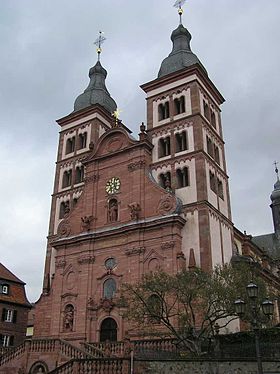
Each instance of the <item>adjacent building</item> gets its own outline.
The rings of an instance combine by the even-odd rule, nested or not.
[[[0,306],[1,310],[0,333],[0,343],[1,347],[10,347],[17,346],[23,342],[26,337],[26,333],[28,313],[32,305],[28,302],[25,291],[25,283],[18,278],[1,263],[0,264]]]

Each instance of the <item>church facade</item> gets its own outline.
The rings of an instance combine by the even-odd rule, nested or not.
[[[140,86],[146,94],[147,104],[147,123],[140,126],[138,140],[133,137],[130,130],[119,120],[116,103],[106,88],[105,82],[107,73],[99,61],[89,71],[90,82],[85,91],[76,99],[73,112],[57,121],[60,128],[60,132],[45,265],[43,292],[36,306],[34,339],[61,339],[78,348],[81,343],[121,341],[126,337],[137,339],[138,335],[122,317],[124,309],[119,292],[123,283],[137,282],[148,272],[160,269],[172,274],[181,270],[198,266],[207,271],[216,265],[228,263],[234,258],[245,256],[257,259],[262,265],[268,280],[278,286],[278,263],[249,236],[238,231],[232,223],[230,200],[221,115],[221,108],[224,98],[210,79],[205,68],[190,48],[191,34],[181,23],[171,34],[172,51],[162,63],[157,78]],[[54,368],[54,362],[45,358],[45,363],[36,363],[40,358],[38,349],[37,356],[29,356],[26,366],[28,372],[47,371],[47,367]],[[237,322],[232,328],[236,332],[239,327]]]

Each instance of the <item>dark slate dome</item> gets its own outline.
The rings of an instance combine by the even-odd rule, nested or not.
[[[192,37],[188,30],[181,24],[171,33],[171,38],[173,45],[172,51],[167,58],[164,59],[162,63],[158,75],[158,79],[164,76],[187,67],[189,67],[195,64],[199,64],[207,75],[208,75],[206,70],[196,55],[191,51],[190,42]]]
[[[90,81],[88,86],[84,92],[76,98],[74,105],[74,112],[88,107],[95,104],[99,104],[112,114],[117,108],[117,104],[111,96],[107,89],[105,84],[105,80],[107,75],[107,71],[101,65],[99,60],[94,67],[89,70],[89,75]]]

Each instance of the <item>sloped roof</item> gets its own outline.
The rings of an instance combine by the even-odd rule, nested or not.
[[[22,281],[17,277],[1,263],[0,264],[0,279],[14,282],[22,284],[26,284]]]
[[[268,234],[256,236],[252,238],[252,240],[259,248],[263,248],[272,258],[276,259],[280,258],[280,245],[279,241],[277,237],[274,233],[270,233],[272,234]]]

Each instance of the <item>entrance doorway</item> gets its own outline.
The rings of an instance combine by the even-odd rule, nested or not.
[[[108,340],[111,341],[117,341],[117,324],[114,319],[110,318],[106,318],[102,323],[101,325],[100,334],[100,342],[104,342]]]

